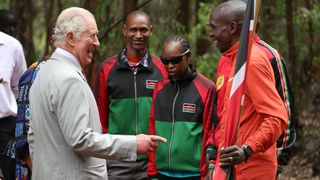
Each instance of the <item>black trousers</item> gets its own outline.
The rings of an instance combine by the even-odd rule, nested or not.
[[[111,180],[149,180],[149,179],[146,172],[147,168],[147,160],[138,160],[134,162],[127,162],[115,160],[107,160],[108,179]]]
[[[16,162],[15,159],[10,158],[3,155],[4,150],[8,143],[13,137],[14,139],[15,133],[16,117],[10,116],[9,117],[1,118],[0,119],[0,167],[3,173],[4,177],[5,180],[14,180],[15,178],[15,166]]]

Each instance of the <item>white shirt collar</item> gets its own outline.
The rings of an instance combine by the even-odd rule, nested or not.
[[[55,52],[65,56],[71,61],[76,64],[76,65],[80,67],[81,71],[82,69],[81,65],[79,61],[74,55],[67,51],[63,49],[58,47],[59,48],[56,48]]]

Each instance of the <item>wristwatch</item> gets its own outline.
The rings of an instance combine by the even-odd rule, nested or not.
[[[245,156],[245,162],[247,162],[247,161],[250,156],[254,154],[254,152],[251,148],[251,147],[245,144],[244,144],[240,147],[243,149]]]

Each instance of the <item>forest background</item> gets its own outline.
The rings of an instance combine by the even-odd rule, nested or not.
[[[107,57],[119,53],[124,46],[125,39],[122,34],[122,27],[124,18],[128,12],[138,9],[146,11],[151,17],[153,24],[153,34],[148,42],[151,53],[160,56],[162,44],[165,38],[173,34],[177,34],[187,37],[191,42],[193,58],[192,62],[198,70],[212,80],[215,81],[215,73],[220,54],[214,46],[209,37],[210,32],[206,25],[208,21],[210,10],[224,0],[105,0],[1,0],[0,9],[9,9],[17,18],[17,38],[23,45],[28,66],[50,51],[47,34],[51,31],[50,26],[60,12],[65,8],[75,6],[86,8],[94,14],[99,28],[99,39],[101,45],[94,55],[93,63],[86,68],[86,75],[94,92],[96,74],[98,67]],[[268,43],[280,51],[286,61],[296,104],[296,117],[298,121],[298,137],[294,156],[279,179],[320,179],[320,125],[319,121],[320,113],[320,24],[320,0],[266,0],[261,3],[260,17],[262,22],[259,31],[259,36]]]

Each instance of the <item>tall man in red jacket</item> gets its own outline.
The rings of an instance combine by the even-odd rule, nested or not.
[[[273,70],[266,53],[254,43],[252,48],[252,52],[248,66],[243,111],[240,117],[240,126],[235,146],[225,147],[222,140],[221,143],[220,166],[225,167],[236,164],[236,175],[238,179],[275,179],[277,163],[276,158],[276,141],[287,126],[288,118],[288,114],[282,101],[275,87],[276,82]],[[243,1],[228,1],[221,4],[212,11],[209,24],[212,29],[211,37],[214,41],[216,46],[222,54],[217,73],[218,109],[218,117],[220,117],[221,137],[224,139],[226,112],[228,105],[228,99],[233,79],[219,75],[222,74],[233,74],[239,43],[242,20],[246,6]]]

